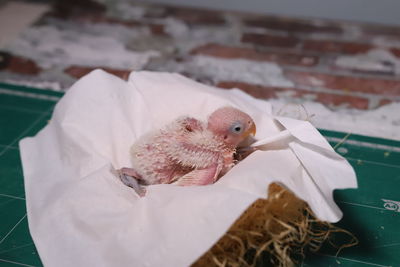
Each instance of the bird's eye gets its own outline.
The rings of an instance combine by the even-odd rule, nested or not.
[[[239,134],[243,131],[243,127],[241,123],[236,123],[232,125],[231,130],[232,133]]]

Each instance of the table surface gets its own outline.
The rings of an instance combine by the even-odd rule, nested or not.
[[[337,257],[334,250],[328,247],[324,248],[316,254],[308,254],[298,266],[400,266],[400,142],[396,141],[330,131],[320,130],[337,152],[343,155],[352,165],[357,173],[359,188],[335,191],[335,199],[344,213],[344,217],[337,225],[353,233],[359,240],[359,244],[354,247],[343,249]],[[33,136],[48,123],[53,109],[58,100],[62,97],[62,93],[57,92],[0,83],[0,266],[42,266],[39,256],[29,233],[26,210],[23,177],[18,145],[19,140],[27,136]]]

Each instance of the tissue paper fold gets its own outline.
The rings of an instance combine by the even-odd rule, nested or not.
[[[319,219],[335,222],[341,218],[341,212],[334,202],[332,194],[333,189],[357,187],[357,183],[353,169],[344,158],[334,152],[328,143],[310,123],[293,119],[272,116],[270,103],[253,98],[238,90],[223,90],[201,84],[177,74],[146,72],[133,72],[127,82],[102,71],[96,70],[75,83],[57,104],[49,124],[33,138],[25,138],[20,142],[30,231],[44,265],[61,267],[66,266],[188,266],[210,248],[225,232],[249,205],[259,198],[265,198],[268,186],[271,182],[279,182],[306,201]],[[130,166],[129,147],[143,134],[158,128],[185,114],[205,121],[208,115],[221,106],[231,106],[241,109],[253,118],[257,126],[257,151],[238,164],[215,184],[204,186],[181,187],[173,185],[154,185],[148,187],[146,196],[141,198],[131,189],[122,184],[115,173],[115,169]]]

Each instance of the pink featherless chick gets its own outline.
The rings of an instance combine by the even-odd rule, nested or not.
[[[172,183],[183,186],[196,185],[204,185],[213,183],[234,165],[234,155],[237,146],[251,134],[255,135],[256,127],[254,121],[249,115],[235,108],[229,107],[223,107],[213,112],[209,117],[207,123],[202,122],[194,118],[188,117],[181,117],[170,123],[161,129],[143,136],[131,147],[130,151],[132,159],[132,168],[123,168],[119,170],[121,179],[125,184],[134,188],[141,196],[145,192],[138,184],[146,185]]]

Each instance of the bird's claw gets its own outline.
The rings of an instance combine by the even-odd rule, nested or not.
[[[119,177],[123,184],[124,184],[127,186],[132,188],[140,197],[144,197],[146,193],[146,188],[139,184],[138,180],[131,176],[126,175],[123,171],[119,170],[118,169],[118,173]]]

